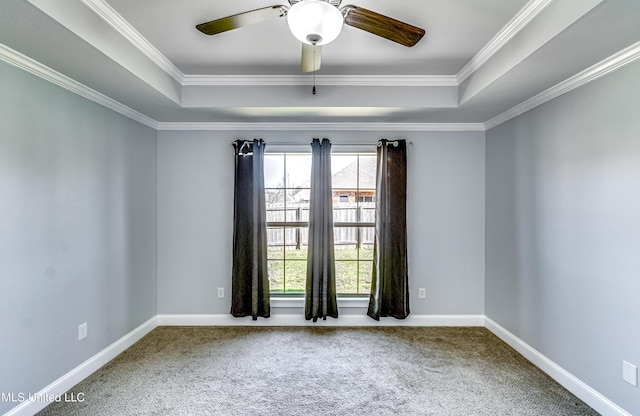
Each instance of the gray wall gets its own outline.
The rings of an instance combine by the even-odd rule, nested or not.
[[[333,150],[338,152],[340,142],[374,144],[380,138],[377,133],[364,132],[158,132],[158,314],[228,314],[231,269],[234,163],[231,139],[261,137],[268,143],[310,143],[312,137],[329,137],[335,145]],[[484,181],[485,145],[483,132],[448,133],[436,132],[390,133],[383,137],[411,139],[414,144],[409,146],[408,163],[408,193],[409,265],[412,314],[484,314]],[[227,294],[225,299],[216,298],[216,287],[225,287]],[[428,299],[418,299],[418,287],[426,287]],[[302,311],[274,310],[273,313],[302,313]],[[364,313],[364,310],[350,310],[343,313]]]
[[[0,393],[35,393],[114,342],[156,314],[156,172],[156,148],[155,131],[16,68],[0,63],[0,280]],[[78,342],[78,324],[88,322],[88,338]],[[0,402],[0,413],[6,412],[17,404]]]
[[[640,414],[640,390],[622,380],[622,359],[640,366],[640,77],[640,63],[635,63],[552,101],[487,132],[486,255],[486,315],[574,375],[632,414]]]

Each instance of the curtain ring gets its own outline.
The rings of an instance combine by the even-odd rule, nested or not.
[[[399,143],[397,140],[395,141],[388,141],[384,144],[388,147],[389,145],[393,145],[394,147],[398,147]],[[383,139],[380,141],[378,142],[377,147],[381,147],[383,145],[382,140],[387,140],[385,139]]]
[[[253,154],[254,153],[250,151],[251,149],[249,142],[245,140],[239,150],[239,154],[240,154],[244,157],[248,156]],[[246,145],[248,147],[248,151],[247,153],[243,153],[243,150]]]

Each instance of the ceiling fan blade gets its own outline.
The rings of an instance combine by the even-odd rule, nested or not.
[[[199,24],[196,27],[199,31],[207,35],[213,35],[238,28],[262,22],[274,18],[285,16],[288,9],[287,7],[280,5],[276,5],[253,10]]]
[[[322,46],[316,45],[317,46],[302,43],[302,51],[301,68],[302,72],[314,72],[320,69],[321,65]]]
[[[420,41],[425,34],[425,30],[397,20],[377,13],[364,8],[351,5],[347,5],[342,10],[346,12],[344,22],[349,25],[403,45],[408,47],[412,47]]]

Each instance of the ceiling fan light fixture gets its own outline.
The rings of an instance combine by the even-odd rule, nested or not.
[[[293,5],[287,13],[287,20],[292,34],[299,40],[304,43],[312,45],[325,45],[336,39],[340,33],[344,22],[344,18],[338,8],[322,0],[303,0]]]

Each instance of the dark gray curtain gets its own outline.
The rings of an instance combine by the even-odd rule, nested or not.
[[[252,316],[255,321],[259,316],[267,318],[270,316],[270,304],[267,259],[266,211],[264,185],[264,143],[261,139],[250,141],[240,140],[233,142],[235,153],[234,225],[233,251],[232,289],[231,314],[236,317]]]
[[[332,200],[331,169],[331,145],[328,139],[319,140],[313,138],[312,147],[312,159],[310,193],[309,231],[307,276],[305,298],[305,319],[316,321],[320,317],[325,320],[328,315],[337,319],[338,313],[336,291]]]
[[[376,212],[373,273],[372,277],[370,301],[367,315],[377,320],[389,316],[401,319],[405,318],[410,314],[409,305],[407,250],[406,204],[406,140],[400,140],[392,141],[382,140],[378,143],[377,154],[376,193]]]

